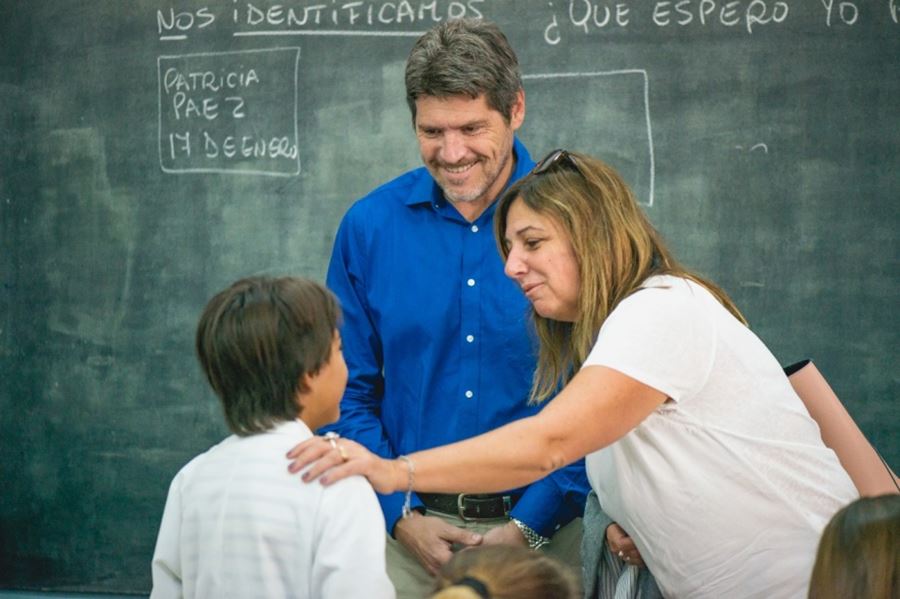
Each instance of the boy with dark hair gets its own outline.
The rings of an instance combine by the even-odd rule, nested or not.
[[[210,299],[199,321],[196,338],[197,354],[207,379],[221,401],[228,426],[234,434],[185,465],[171,484],[152,563],[153,597],[273,597],[328,598],[363,597],[394,598],[394,590],[385,573],[384,520],[375,496],[365,479],[356,478],[332,487],[302,484],[284,468],[286,452],[300,440],[312,437],[312,431],[339,418],[339,403],[348,378],[337,329],[340,311],[334,296],[322,286],[306,279],[256,277],[240,280]],[[343,448],[335,435],[331,444],[343,456]]]

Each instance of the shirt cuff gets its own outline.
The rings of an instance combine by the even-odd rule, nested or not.
[[[572,520],[577,514],[567,504],[565,496],[555,484],[541,484],[545,481],[538,481],[527,488],[523,495],[510,513],[510,517],[519,520],[540,535],[549,538],[560,528]],[[555,509],[546,509],[551,505]]]
[[[393,537],[394,529],[402,514],[402,509],[405,497],[405,491],[386,495],[381,494],[377,494],[378,499],[383,512],[388,535]],[[424,505],[415,493],[411,497],[410,508],[424,513],[425,509]]]
[[[530,485],[512,511],[511,516],[521,521],[540,535],[551,538],[557,530],[583,514],[586,498],[590,489],[583,458]]]

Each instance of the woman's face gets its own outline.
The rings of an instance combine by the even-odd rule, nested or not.
[[[528,207],[518,197],[512,203],[507,214],[505,242],[509,252],[504,272],[518,283],[538,314],[544,318],[573,323],[578,317],[578,296],[580,288],[580,277],[578,263],[569,238],[554,218],[537,213]]]

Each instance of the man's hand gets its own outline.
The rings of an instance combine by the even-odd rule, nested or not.
[[[527,543],[520,529],[511,521],[507,523],[493,528],[483,535],[482,545],[510,545],[527,546]]]
[[[608,526],[606,532],[607,543],[612,552],[627,564],[641,567],[645,567],[643,560],[631,537],[617,524],[613,523]]]
[[[482,536],[478,534],[453,526],[438,517],[424,516],[417,512],[413,512],[408,518],[400,519],[395,526],[395,538],[415,556],[425,569],[433,576],[437,573],[441,566],[453,556],[452,545],[474,546],[482,543]]]

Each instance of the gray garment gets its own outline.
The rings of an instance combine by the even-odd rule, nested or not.
[[[587,498],[583,519],[582,554],[582,574],[585,599],[661,599],[662,595],[649,569],[626,565],[610,551],[606,542],[606,530],[613,520],[603,512],[596,494],[592,490]]]

